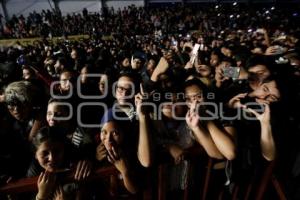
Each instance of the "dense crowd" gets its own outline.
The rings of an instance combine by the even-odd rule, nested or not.
[[[286,196],[290,199],[298,199],[300,195],[298,190],[300,174],[299,145],[299,127],[300,30],[297,4],[292,8],[269,6],[264,8],[247,5],[218,5],[177,6],[158,8],[139,8],[131,6],[122,10],[105,9],[101,13],[89,14],[85,8],[81,14],[63,16],[58,12],[46,11],[31,13],[28,17],[14,16],[8,21],[2,24],[0,34],[2,38],[26,38],[39,36],[43,38],[25,46],[17,42],[12,46],[1,48],[0,57],[0,160],[0,182],[4,185],[18,178],[38,176],[36,194],[24,194],[21,199],[110,199],[113,195],[106,180],[89,180],[97,168],[113,164],[120,174],[117,181],[121,187],[118,198],[141,199],[142,192],[149,184],[156,188],[158,183],[157,167],[164,164],[168,170],[163,178],[166,188],[166,199],[182,199],[186,187],[197,199],[199,185],[203,184],[203,172],[206,168],[208,157],[213,159],[212,182],[207,199],[217,199],[221,194],[223,199],[231,199],[234,187],[239,186],[238,198],[243,198],[250,183],[258,183],[268,165],[275,162],[274,175],[284,187]],[[91,38],[74,41],[68,40],[68,35],[88,34]],[[73,181],[62,182],[64,172],[74,171]],[[275,193],[267,190],[265,199],[276,199]],[[21,196],[0,194],[0,198],[17,199]],[[55,36],[65,36],[64,40],[55,43],[50,39]]]

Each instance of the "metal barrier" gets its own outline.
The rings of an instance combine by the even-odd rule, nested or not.
[[[259,200],[263,199],[269,185],[273,186],[276,192],[277,196],[279,200],[287,200],[284,189],[282,185],[276,177],[274,176],[273,171],[275,164],[274,160],[268,164],[264,170],[263,176],[259,178],[259,182],[254,183],[253,181],[248,182],[245,194],[239,194],[240,190],[239,185],[236,185],[233,191],[231,198],[233,200],[238,198],[246,200],[253,198]],[[157,180],[156,189],[151,183],[152,176],[145,179],[149,182],[146,188],[142,191],[144,200],[149,200],[154,199],[163,200],[167,199],[166,176],[166,163],[160,163],[155,170],[157,170]],[[14,181],[0,187],[0,193],[5,194],[16,194],[26,192],[32,192],[37,191],[37,181],[38,177],[34,177],[30,178],[25,178]],[[204,176],[201,185],[197,185],[196,192],[200,194],[199,196],[201,200],[205,200],[209,199],[209,195],[211,187],[214,187],[213,179],[211,178],[214,172],[213,166],[215,160],[211,158],[208,158],[203,172]],[[102,167],[95,170],[91,176],[89,180],[97,180],[105,178],[109,178],[112,180],[117,177],[119,173],[113,165],[109,167]],[[187,200],[194,196],[194,194],[190,194],[190,189],[188,186],[183,192],[183,200]],[[110,181],[110,187],[111,191],[117,191],[116,187],[118,187],[114,181]],[[66,175],[65,181],[69,181],[73,180],[73,174],[71,173]],[[220,194],[217,194],[219,200],[225,199],[222,195],[223,191],[220,191]],[[153,190],[156,195],[152,194]]]
[[[14,181],[7,184],[1,187],[0,188],[0,193],[13,194],[26,192],[30,192],[37,191],[37,183],[38,177],[31,177],[29,178],[25,178]],[[118,171],[114,168],[116,167],[110,166],[112,167],[102,167],[98,169],[96,169],[92,175],[91,175],[89,180],[94,180],[111,176],[112,175],[118,175]],[[66,175],[65,181],[73,180],[73,174],[71,173]]]

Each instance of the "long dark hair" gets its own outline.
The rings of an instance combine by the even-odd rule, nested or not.
[[[40,129],[35,136],[32,141],[34,153],[42,143],[46,141],[53,142],[57,142],[62,143],[66,148],[69,144],[69,143],[67,139],[65,130],[61,128],[55,127],[44,127]]]

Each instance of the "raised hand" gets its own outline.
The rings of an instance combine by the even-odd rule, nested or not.
[[[54,198],[52,199],[57,200],[64,200],[65,198],[64,192],[62,186],[60,186],[57,188],[56,189],[54,193]]]
[[[221,66],[217,66],[219,67],[216,67],[215,71],[215,75],[216,85],[217,87],[221,87],[221,86],[224,81],[229,79],[229,78],[224,76],[223,67]]]
[[[46,170],[45,172],[41,172],[40,176],[39,174],[37,185],[38,189],[37,199],[47,199],[51,194],[53,192],[56,181],[56,175],[53,173]]]
[[[81,160],[77,163],[76,168],[76,169],[74,177],[75,180],[80,181],[84,180],[90,176],[92,169],[92,165],[91,161],[85,160]]]
[[[145,100],[151,96],[154,92],[153,90],[151,93],[146,93],[144,90],[142,83],[140,85],[140,94],[139,92],[136,96],[135,94],[135,101],[136,111],[138,116],[145,115],[147,112],[147,108],[146,110],[147,105],[144,104]]]
[[[230,99],[228,103],[228,107],[237,109],[238,108],[246,108],[246,106],[241,103],[241,99],[245,98],[247,95],[247,93],[243,93],[239,94],[235,96],[231,99]]]
[[[131,65],[132,69],[136,69],[136,61],[133,57],[132,55],[131,60]]]
[[[128,164],[126,158],[121,154],[120,150],[117,150],[117,148],[113,146],[108,151],[108,155],[107,157],[109,162],[113,164],[121,174],[125,174],[128,170]]]
[[[250,108],[246,108],[246,112],[247,111],[251,113],[259,120],[261,124],[269,124],[270,122],[271,117],[270,112],[270,108],[268,104],[266,103],[261,104],[264,105],[264,112],[260,114],[254,110]]]
[[[188,61],[185,66],[184,68],[187,69],[192,69],[194,66],[192,62],[190,61]]]
[[[145,98],[145,94],[142,84],[140,84],[140,94],[139,92],[136,96],[135,94],[135,103],[137,115],[140,116],[141,114],[145,114],[145,109],[143,105],[143,102]]]
[[[98,161],[102,161],[103,159],[107,157],[107,151],[103,143],[101,143],[97,146],[96,153],[96,158]]]
[[[198,127],[200,119],[200,117],[197,111],[198,111],[197,107],[197,103],[195,100],[191,105],[190,109],[189,110],[186,115],[186,122],[189,127],[189,128],[193,129]]]
[[[165,57],[161,57],[161,58],[152,75],[151,78],[152,81],[156,81],[158,80],[158,76],[166,72],[169,67],[168,60],[171,59],[172,56],[166,55]]]

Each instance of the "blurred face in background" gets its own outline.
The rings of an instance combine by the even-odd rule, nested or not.
[[[132,69],[137,70],[141,69],[142,67],[142,63],[141,59],[137,58],[135,58],[134,60],[133,58],[133,63],[134,63],[132,67]]]
[[[27,68],[23,68],[22,73],[23,75],[22,76],[24,80],[28,80],[32,78],[33,76],[32,72],[28,69]]]
[[[147,64],[147,72],[150,77],[151,77],[152,73],[153,73],[156,66],[156,62],[152,59],[150,59]]]
[[[72,75],[73,76],[71,72],[63,72],[62,74],[61,72],[60,79],[60,89],[64,92],[70,91],[71,87],[72,87],[71,84],[72,84],[71,81],[72,77],[73,79]]]
[[[74,59],[74,60],[78,58],[78,54],[76,49],[72,49],[71,54],[70,54],[72,59]]]
[[[80,75],[80,80],[82,84],[83,84],[87,83],[88,75],[89,73],[87,67],[83,67],[81,70]]]
[[[216,67],[219,63],[220,62],[219,57],[215,54],[211,54],[210,60],[210,64],[212,67]]]
[[[98,87],[100,92],[102,95],[105,94],[105,90],[108,89],[108,76],[106,75],[101,75],[98,85],[100,87]]]
[[[129,58],[125,58],[122,62],[122,66],[125,67],[130,67],[130,62]]]

